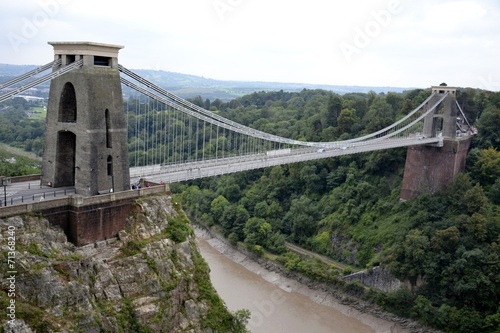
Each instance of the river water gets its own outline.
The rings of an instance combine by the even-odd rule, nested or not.
[[[407,332],[398,325],[360,312],[329,298],[326,293],[311,290],[295,281],[281,277],[277,274],[263,269],[240,253],[232,251],[231,255],[227,255],[228,247],[217,239],[204,239],[198,236],[198,242],[201,254],[207,262],[211,270],[210,275],[212,283],[230,311],[241,309],[248,309],[252,313],[247,327],[254,333],[400,333]]]

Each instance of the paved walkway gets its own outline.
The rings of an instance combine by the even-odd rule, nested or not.
[[[54,188],[47,186],[42,186],[40,180],[30,181],[7,184],[9,185],[5,186],[6,187],[0,186],[0,207],[8,206],[21,203],[39,201],[52,198],[59,198],[70,194],[74,194],[74,187],[62,187]]]

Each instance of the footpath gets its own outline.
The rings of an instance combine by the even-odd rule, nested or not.
[[[327,257],[313,252],[302,248],[291,243],[287,242],[286,243],[286,247],[290,250],[299,254],[319,259],[320,260],[327,264],[332,265],[336,267],[341,270],[342,270],[347,266],[339,262],[332,260],[331,259]]]

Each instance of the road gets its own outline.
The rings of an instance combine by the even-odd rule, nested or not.
[[[8,205],[18,204],[26,202],[31,202],[44,200],[46,199],[60,197],[75,193],[74,187],[62,187],[54,188],[46,186],[41,186],[39,180],[35,181],[31,181],[8,184],[6,187],[0,187],[0,206],[5,206],[5,198]]]
[[[422,139],[412,138],[373,140],[369,142],[345,143],[340,142],[338,147],[331,147],[323,149],[310,148],[296,149],[287,154],[269,156],[264,153],[237,157],[222,158],[188,163],[168,165],[163,166],[159,164],[148,166],[130,168],[130,174],[132,181],[143,178],[153,182],[161,182],[172,183],[189,180],[221,175],[250,170],[280,165],[326,158],[400,147],[405,147],[413,145],[432,144],[436,144],[440,142],[440,138],[424,138]]]

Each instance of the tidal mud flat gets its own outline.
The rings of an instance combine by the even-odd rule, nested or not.
[[[287,295],[287,302],[299,301],[296,297],[304,297],[322,307],[317,307],[312,315],[316,321],[321,320],[321,313],[330,319],[333,315],[336,319],[336,323],[345,327],[337,332],[347,332],[347,329],[353,328],[353,332],[398,333],[438,333],[439,331],[424,327],[416,322],[406,318],[402,318],[382,310],[377,306],[350,296],[326,284],[313,281],[308,278],[287,270],[277,263],[264,259],[255,257],[252,253],[248,253],[243,249],[236,248],[219,235],[201,227],[194,226],[201,254],[206,256],[208,250],[213,249],[231,261],[242,266],[248,271],[256,274],[264,280],[278,288]],[[258,320],[261,313],[257,313],[257,319],[252,318],[248,325],[254,331],[253,326]],[[272,292],[270,298],[278,292]],[[216,281],[212,281],[217,289]],[[268,309],[272,307],[272,304],[268,304]],[[233,297],[230,292],[227,297]],[[222,298],[229,303],[222,294]],[[304,318],[304,322],[310,320]],[[322,323],[328,326],[329,323]],[[257,312],[261,310],[257,307]],[[223,284],[222,288],[227,287]],[[258,302],[254,302],[258,306]]]

